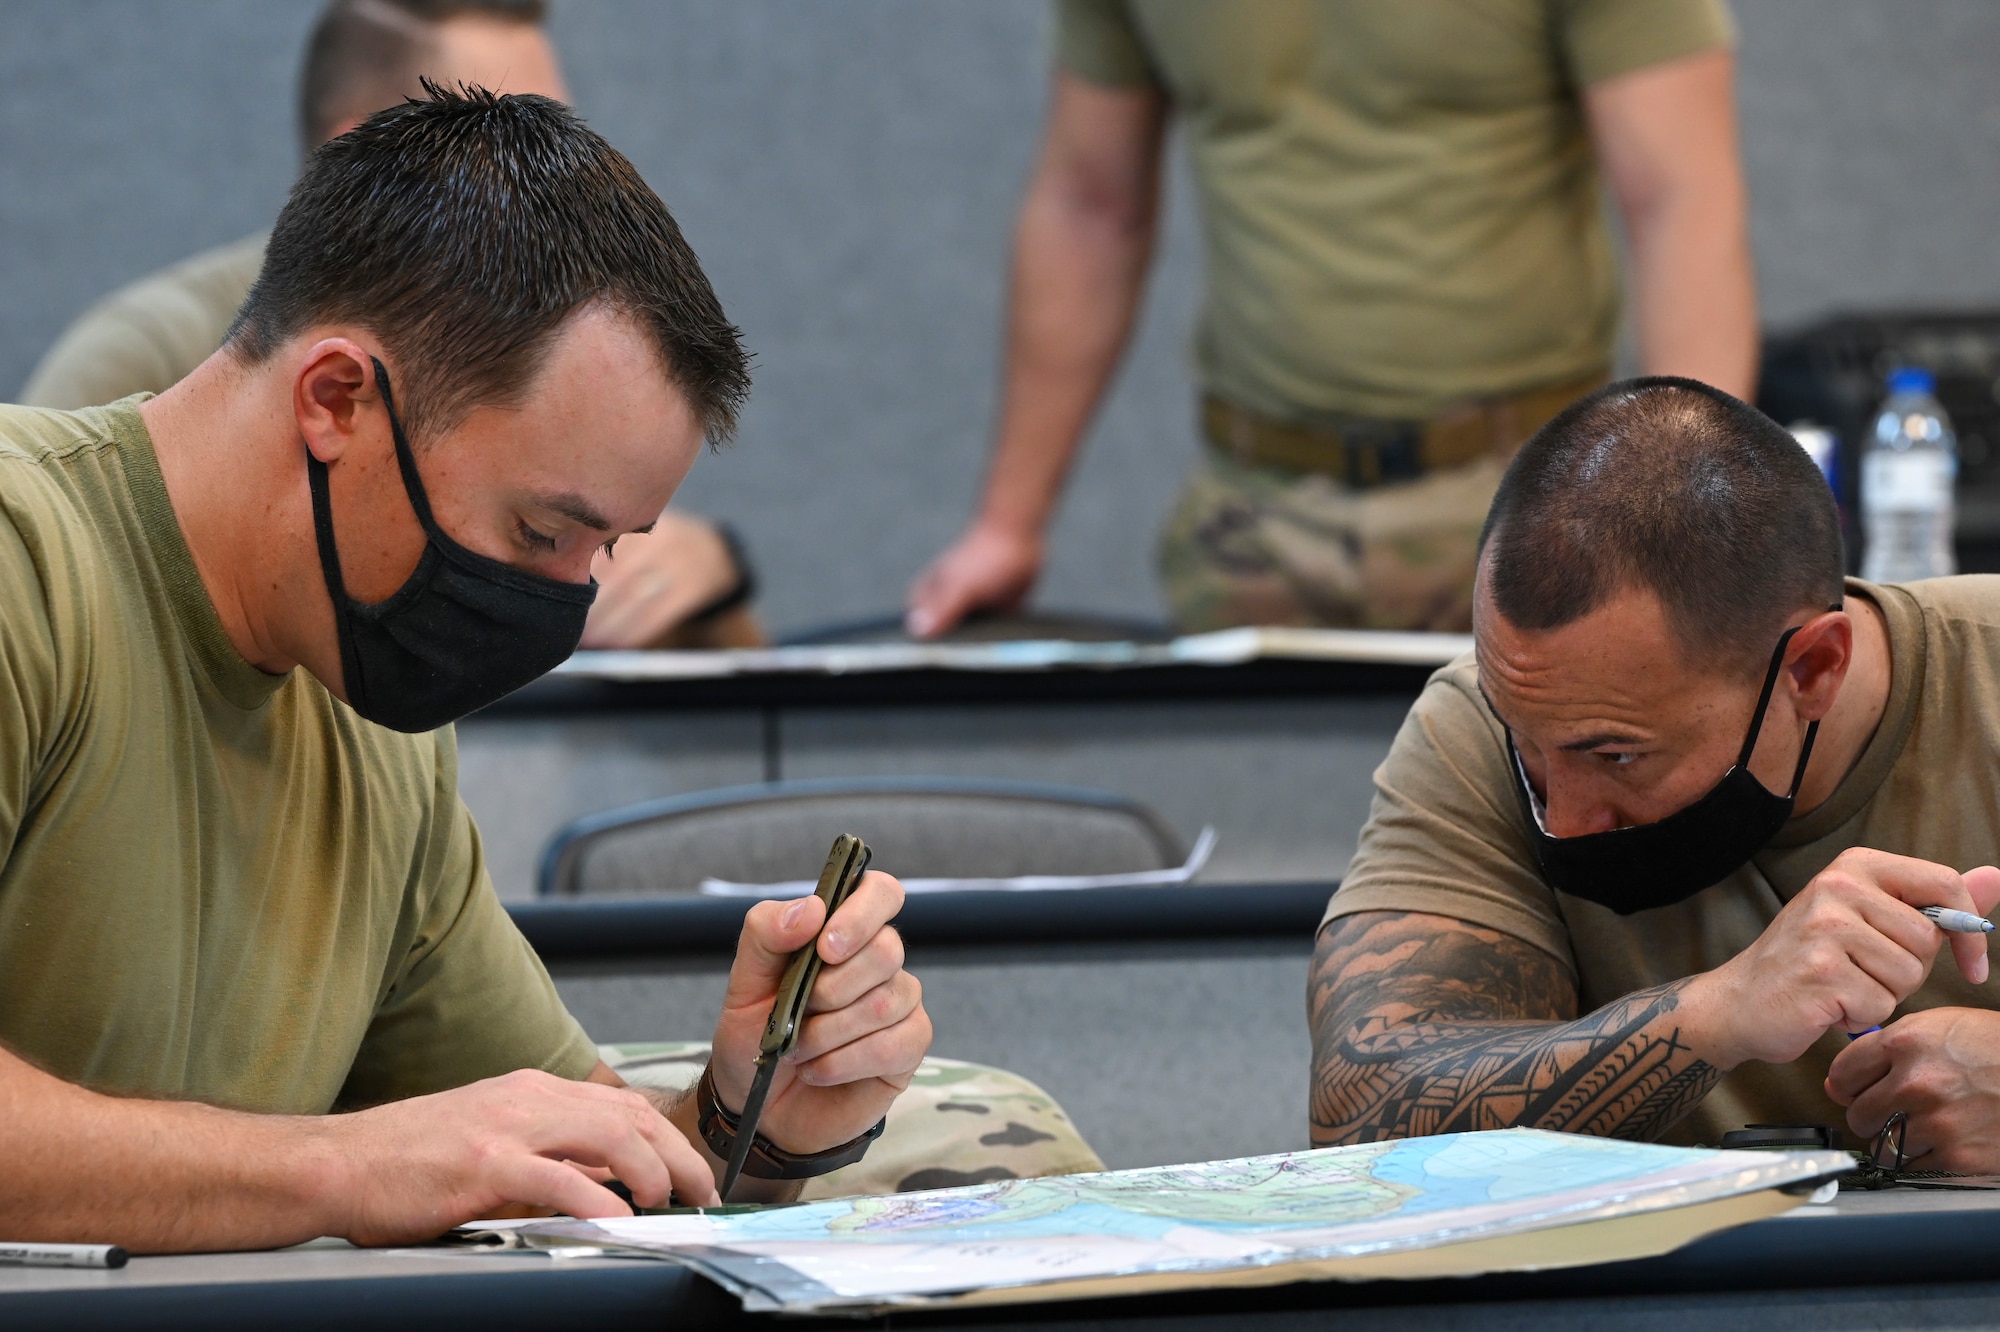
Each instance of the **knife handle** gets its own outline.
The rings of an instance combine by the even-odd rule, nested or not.
[[[818,932],[813,939],[793,954],[783,976],[760,1045],[760,1054],[782,1058],[796,1047],[810,992],[823,964],[817,949]],[[871,850],[858,836],[843,833],[835,839],[814,893],[826,903],[826,913],[820,930],[857,886],[873,856]]]

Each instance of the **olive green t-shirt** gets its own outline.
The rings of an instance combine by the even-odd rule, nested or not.
[[[1438,671],[1427,684],[1375,776],[1376,795],[1348,875],[1328,908],[1327,919],[1363,911],[1413,911],[1452,917],[1514,936],[1554,956],[1576,979],[1585,1012],[1632,992],[1718,967],[1752,943],[1785,904],[1844,850],[1861,846],[1966,869],[2000,859],[2000,576],[1962,576],[1898,586],[1849,581],[1847,593],[1877,604],[1885,618],[1891,658],[1890,693],[1876,733],[1827,802],[1794,818],[1752,863],[1680,904],[1626,915],[1548,887],[1537,868],[1520,799],[1510,776],[1503,729],[1484,702],[1470,655]],[[1671,1140],[1715,1144],[1723,1132],[1751,1123],[1839,1125],[1845,1116],[1821,1090],[1830,1062],[1848,1042],[1831,1032],[1791,1066],[1746,1063],[1727,1075]],[[2000,1008],[2000,988],[1970,986],[1945,954],[1901,1012],[1941,1006]]]
[[[139,392],[163,393],[218,349],[260,271],[268,235],[261,233],[194,256],[112,292],[77,318],[47,351],[22,391],[21,403],[66,410],[108,403]]]
[[[1616,264],[1602,214],[1598,175],[1579,101],[1579,89],[1733,41],[1723,0],[1058,0],[1058,60],[1069,73],[1100,86],[1163,89],[1183,126],[1205,226],[1208,288],[1195,348],[1205,389],[1260,413],[1296,418],[1329,411],[1402,419],[1430,417],[1454,403],[1599,375],[1611,365],[1619,305]]]
[[[435,1091],[526,1066],[582,1078],[598,1057],[492,892],[471,818],[457,796],[453,731],[408,736],[365,722],[301,669],[275,677],[251,667],[231,645],[185,545],[134,398],[73,414],[0,406],[0,999],[0,1043],[62,1078],[106,1092],[197,1100],[255,1111],[313,1113]]]

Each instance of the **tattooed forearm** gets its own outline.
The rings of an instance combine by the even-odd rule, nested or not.
[[[1674,1013],[1683,981],[1640,991],[1579,1018],[1574,986],[1556,960],[1510,936],[1436,916],[1381,912],[1343,918],[1327,928],[1316,955],[1309,1003],[1314,1046],[1312,1134],[1318,1145],[1518,1125],[1638,1139],[1654,1139],[1698,1104],[1722,1074],[1683,1045]]]

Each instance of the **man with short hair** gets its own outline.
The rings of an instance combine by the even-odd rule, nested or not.
[[[1740,401],[1696,381],[1655,377],[1610,386],[1559,415],[1528,443],[1502,480],[1482,539],[1472,653],[1433,675],[1376,775],[1376,799],[1353,863],[1321,929],[1309,998],[1315,1057],[1311,1131],[1320,1144],[1510,1125],[1710,1143],[1745,1123],[1845,1123],[1863,1141],[1903,1111],[1911,1154],[1925,1169],[2000,1170],[2000,1028],[1983,935],[1944,933],[1919,911],[1934,905],[1985,914],[2000,901],[2000,828],[1990,816],[2000,734],[2000,580],[1973,576],[1886,587],[1845,579],[1836,511],[1819,472],[1784,430]]]
[[[421,91],[420,78],[570,100],[554,49],[543,28],[547,0],[331,0],[309,38],[299,82],[298,120],[303,154],[360,124],[371,113]],[[260,269],[268,234],[259,233],[189,258],[107,295],[63,332],[38,364],[19,400],[26,404],[71,409],[111,402],[137,392],[165,392],[218,348]],[[653,531],[628,539],[617,563],[601,558],[593,568],[601,589],[586,626],[585,645],[595,648],[757,646],[764,638],[746,605],[751,589],[748,565],[733,534],[685,513],[661,513]]]
[[[328,1233],[371,1244],[416,1239],[511,1205],[624,1215],[604,1180],[621,1179],[641,1205],[709,1202],[788,955],[815,938],[823,961],[797,1054],[778,1069],[758,1138],[791,1177],[820,1173],[858,1154],[924,1054],[931,1028],[890,920],[902,899],[895,879],[871,873],[829,922],[814,897],[749,912],[701,1088],[658,1109],[608,1070],[495,898],[456,783],[452,721],[546,670],[573,650],[590,604],[593,554],[653,523],[704,443],[728,438],[748,387],[746,354],[674,221],[626,160],[555,101],[468,89],[387,110],[315,152],[277,221],[260,277],[225,346],[164,395],[71,413],[0,407],[0,1137],[0,1213],[16,1233],[158,1251],[277,1246]],[[779,1198],[793,1189],[759,1168],[743,1196]]]

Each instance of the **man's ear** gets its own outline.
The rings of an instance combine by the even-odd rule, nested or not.
[[[1787,646],[1783,677],[1799,715],[1809,721],[1821,719],[1830,712],[1853,658],[1854,636],[1852,617],[1844,611],[1822,612],[1800,628]]]
[[[353,443],[357,432],[370,429],[358,407],[375,402],[379,396],[368,349],[353,340],[335,337],[315,342],[301,352],[294,381],[294,410],[297,429],[314,456],[326,464],[341,457]]]

